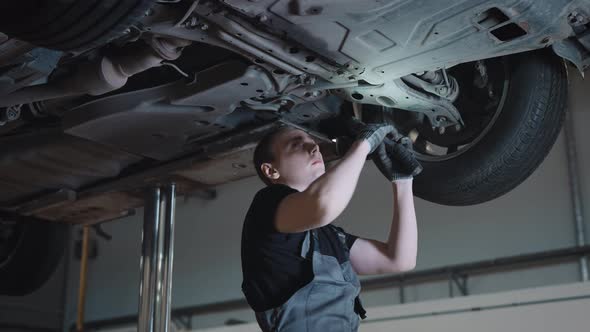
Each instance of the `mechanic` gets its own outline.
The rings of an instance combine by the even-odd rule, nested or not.
[[[408,271],[415,267],[417,251],[417,230],[412,188],[413,176],[420,172],[421,167],[415,159],[408,140],[393,141],[385,137],[396,130],[390,125],[378,124],[364,125],[358,121],[355,139],[337,165],[326,171],[319,147],[310,135],[300,129],[284,128],[269,134],[260,141],[254,152],[254,163],[259,176],[267,186],[256,194],[244,220],[241,249],[243,277],[242,288],[248,302],[254,311],[259,325],[263,331],[356,331],[365,312],[359,299],[360,285],[357,275],[370,275]],[[387,242],[357,237],[331,224],[347,206],[353,194],[364,163],[370,154],[378,168],[393,185],[393,218]]]

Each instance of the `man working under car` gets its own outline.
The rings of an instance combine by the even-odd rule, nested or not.
[[[407,271],[414,268],[417,254],[417,231],[412,189],[412,178],[421,170],[405,138],[398,142],[389,140],[386,135],[396,132],[391,125],[367,125],[357,122],[355,128],[356,139],[337,165],[326,171],[319,147],[311,137],[302,130],[287,128],[269,134],[260,141],[254,153],[254,163],[259,176],[267,186],[256,194],[245,219],[242,234],[242,257],[243,281],[242,288],[248,302],[255,312],[258,323],[263,331],[357,331],[360,317],[364,318],[364,310],[359,300],[360,284],[356,274],[369,275]],[[350,201],[367,156],[373,153],[372,157],[379,169],[392,184],[394,212],[389,235],[386,242],[356,237],[331,224],[341,213]]]

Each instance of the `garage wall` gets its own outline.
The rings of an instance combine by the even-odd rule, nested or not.
[[[402,332],[427,331],[473,331],[476,325],[478,332],[512,331],[527,332],[549,331],[576,332],[584,329],[589,322],[587,312],[590,305],[590,283],[575,283],[564,285],[543,287],[450,299],[436,300],[400,305],[381,306],[372,308],[370,317],[360,323],[360,332],[387,332],[391,331]],[[255,332],[260,330],[256,323],[217,327],[192,331],[213,332]],[[130,329],[119,332],[132,332]]]
[[[419,227],[419,250],[417,270],[519,254],[561,248],[575,245],[574,225],[567,176],[563,134],[543,164],[527,181],[510,193],[491,202],[469,207],[447,207],[416,199],[416,205]],[[205,201],[194,198],[184,201],[179,199],[177,211],[173,285],[173,308],[191,306],[241,298],[240,235],[244,215],[255,192],[263,186],[255,177],[218,187],[218,199],[211,201]],[[104,229],[115,237],[109,243],[99,239],[99,257],[89,263],[89,273],[86,316],[88,321],[107,319],[137,313],[139,281],[139,262],[142,215],[140,210],[137,216],[105,224]],[[349,207],[337,222],[348,231],[369,238],[385,239],[391,219],[391,189],[372,164],[368,163],[364,170],[355,195]],[[470,294],[477,294],[575,282],[580,278],[577,263],[572,263],[473,277],[469,280]],[[589,81],[581,81],[577,74],[571,76],[574,83],[570,108],[575,121],[580,173],[586,219],[586,229],[590,231],[590,150],[585,146],[590,140],[590,133],[585,127],[590,124]],[[424,301],[448,296],[448,282],[440,282],[405,288],[406,301]],[[247,309],[236,312],[199,317],[194,320],[194,327],[206,327],[220,325],[229,318],[253,321],[253,316]],[[364,301],[367,307],[399,303],[399,295],[396,289],[364,293]],[[73,261],[69,270],[70,303],[67,313],[67,320],[74,323],[79,263]]]

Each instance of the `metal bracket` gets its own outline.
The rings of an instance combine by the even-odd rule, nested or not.
[[[188,315],[180,315],[175,317],[174,316],[173,320],[176,325],[180,326],[185,330],[192,330],[193,326],[192,325],[192,317]]]
[[[464,123],[459,112],[450,100],[431,94],[420,91],[409,85],[401,79],[397,79],[380,85],[359,85],[355,87],[341,88],[332,90],[333,93],[347,100],[358,103],[382,106],[389,108],[396,108],[424,114],[429,120],[432,126],[439,127],[446,127],[459,124],[464,127]]]
[[[583,45],[576,41],[571,39],[567,39],[562,41],[554,43],[552,47],[556,54],[572,62],[577,68],[580,72],[582,76],[584,76],[584,72],[590,65],[590,58],[587,51],[583,46]]]
[[[454,272],[450,272],[452,273],[449,276],[449,291],[450,297],[454,297],[454,294],[453,283],[455,284],[461,293],[461,295],[465,296],[469,295],[467,284],[468,280],[468,275],[466,274],[458,274]]]

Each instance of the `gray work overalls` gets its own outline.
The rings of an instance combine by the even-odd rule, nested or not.
[[[324,255],[320,252],[317,230],[308,230],[302,245],[301,256],[307,258],[311,255],[314,277],[310,282],[295,293],[282,305],[256,314],[257,321],[264,332],[306,332],[357,331],[359,324],[359,315],[364,318],[365,312],[358,297],[360,290],[360,283],[349,260],[349,251],[345,242],[345,236],[334,227],[329,225],[337,234],[346,255],[346,261],[340,265],[336,257]]]

